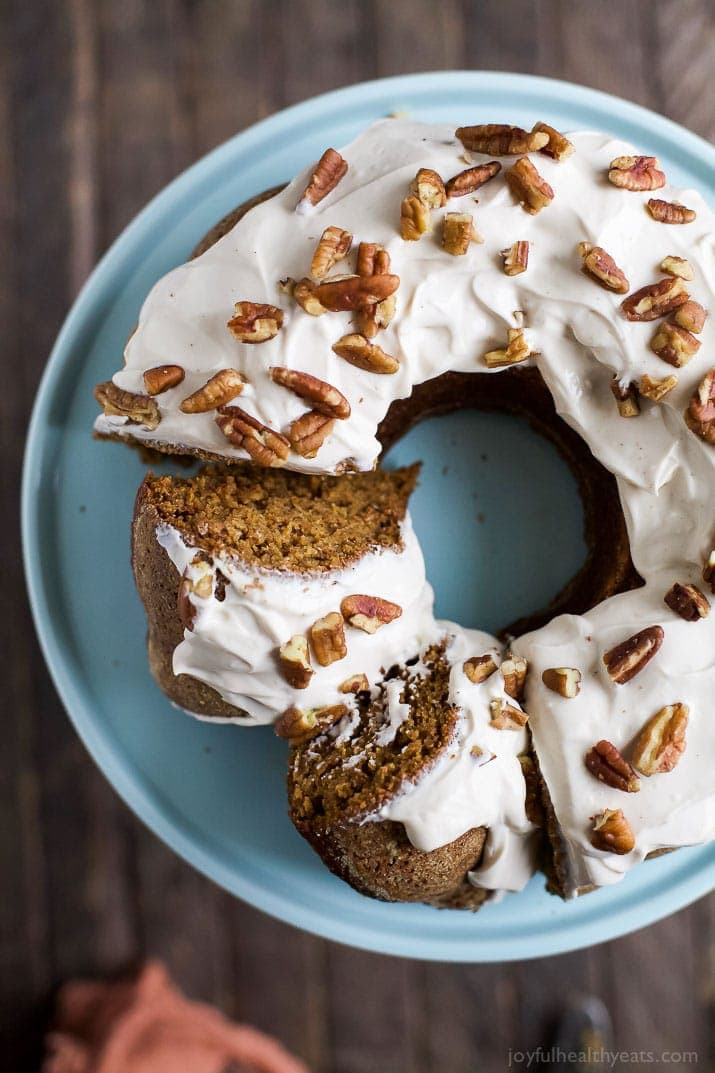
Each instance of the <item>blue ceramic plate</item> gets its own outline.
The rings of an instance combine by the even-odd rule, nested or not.
[[[80,735],[107,777],[137,814],[178,853],[229,891],[278,918],[335,940],[385,953],[454,961],[490,961],[554,954],[618,936],[673,912],[713,888],[715,847],[684,850],[646,864],[619,884],[568,905],[546,894],[539,876],[522,892],[473,914],[377,903],[359,895],[330,875],[287,820],[283,785],[286,750],[269,729],[248,730],[197,723],[171,707],[149,677],[144,648],[145,620],[133,586],[128,557],[131,504],[144,470],[136,454],[120,445],[94,443],[92,386],[114,371],[145,294],[158,277],[182,260],[217,219],[243,200],[290,177],[330,144],[342,145],[373,119],[401,109],[428,120],[449,122],[512,121],[527,126],[542,118],[561,128],[608,129],[661,158],[670,177],[714,196],[715,150],[695,135],[632,104],[574,85],[510,74],[451,72],[403,77],[351,87],[295,106],[243,132],[188,170],[152,201],[109,250],[84,288],[61,331],[40,387],[29,434],[24,477],[23,522],[26,571],[37,630],[58,691]],[[392,452],[392,461],[428,460],[413,510],[441,614],[491,629],[545,602],[582,560],[581,509],[570,474],[549,446],[515,419],[475,412],[430,420],[414,429]]]

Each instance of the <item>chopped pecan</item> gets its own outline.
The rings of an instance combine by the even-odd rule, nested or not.
[[[526,271],[528,266],[530,243],[524,239],[516,242],[509,247],[501,251],[501,255],[503,259],[503,269],[506,275],[513,276],[520,274]]]
[[[244,379],[239,371],[228,367],[220,371],[212,376],[205,384],[182,401],[179,408],[182,412],[188,414],[203,413],[218,409],[226,405],[233,399],[242,393],[244,385]]]
[[[371,340],[381,328],[387,327],[393,318],[396,308],[396,295],[392,294],[380,302],[356,311],[355,322],[359,332]],[[390,272],[390,256],[384,248],[373,243],[360,243],[357,258],[357,274],[363,276],[386,274]]]
[[[673,312],[672,319],[676,324],[695,334],[701,333],[708,314],[702,305],[692,300],[688,300],[680,306]]]
[[[535,130],[528,132],[520,127],[501,124],[484,124],[457,128],[455,135],[467,150],[497,156],[517,155],[537,151],[546,147],[549,142],[549,134],[543,130]]]
[[[144,383],[148,395],[153,396],[160,394],[177,386],[184,380],[185,370],[179,365],[166,364],[148,369],[143,374]]]
[[[675,224],[679,225],[691,223],[696,219],[696,212],[677,202],[670,202],[660,199],[650,199],[647,203],[647,208],[650,214],[655,220],[668,224]]]
[[[582,258],[582,272],[610,291],[621,294],[627,294],[630,284],[624,273],[609,254],[601,246],[593,246],[584,242],[579,244],[579,252]]]
[[[547,688],[567,699],[574,699],[580,693],[581,673],[577,668],[563,667],[546,668],[542,673],[542,681]]]
[[[301,202],[306,201],[312,205],[316,205],[326,197],[337,185],[347,172],[348,164],[340,154],[333,148],[328,148],[323,154],[317,164],[309,182],[301,198]]]
[[[700,347],[700,343],[694,335],[686,329],[670,322],[664,322],[658,329],[650,343],[651,350],[663,360],[677,368],[685,366],[691,359]]]
[[[461,213],[447,212],[443,219],[442,246],[448,253],[459,257],[466,254],[471,243],[483,241],[474,226],[473,217],[468,213]]]
[[[102,408],[105,415],[125,417],[129,423],[142,425],[150,430],[157,428],[161,420],[161,415],[157,402],[151,396],[130,392],[119,387],[110,380],[99,384],[94,389],[94,397]]]
[[[410,192],[416,196],[427,208],[432,209],[444,206],[447,197],[443,181],[437,172],[428,168],[420,168],[410,186]]]
[[[291,446],[296,453],[308,459],[315,457],[334,427],[334,419],[314,409],[305,413],[291,422],[288,435]]]
[[[404,241],[417,241],[429,230],[431,223],[431,213],[429,207],[414,194],[409,194],[402,200],[400,214],[400,235]]]
[[[352,244],[352,234],[335,226],[329,226],[323,232],[312,258],[310,273],[314,280],[322,280],[331,270],[334,266],[347,256]]]
[[[566,159],[572,155],[574,151],[574,145],[561,133],[554,128],[545,123],[541,122],[533,126],[532,131],[537,132],[546,133],[548,137],[547,143],[539,150],[542,154],[550,157],[560,162]]]
[[[488,368],[496,368],[518,364],[528,359],[534,352],[531,348],[521,328],[508,329],[508,343],[507,348],[488,352],[483,355],[483,360]]]
[[[226,438],[236,447],[243,448],[256,463],[268,467],[280,466],[287,458],[290,448],[289,440],[237,406],[231,406],[220,412],[216,419],[216,423]]]
[[[279,648],[279,660],[284,677],[292,688],[299,689],[305,689],[309,684],[314,672],[310,662],[307,640],[303,635],[295,635]]]
[[[620,855],[624,855],[632,851],[635,845],[635,838],[631,827],[622,810],[606,809],[592,817],[592,824],[591,843],[595,848]]]
[[[692,584],[682,584],[676,581],[664,597],[665,604],[684,620],[692,622],[696,622],[708,616],[710,612],[710,603],[707,598],[698,587]]]
[[[310,403],[315,410],[329,417],[340,419],[345,419],[349,418],[351,411],[349,402],[338,389],[310,374],[296,370],[274,366],[269,369],[272,380]]]
[[[522,698],[528,669],[528,663],[524,658],[516,656],[511,656],[502,662],[500,669],[504,682],[504,688],[506,693],[514,699],[519,700]]]
[[[316,286],[318,285],[308,278],[305,278],[293,284],[292,292],[292,296],[305,312],[312,316],[319,316],[327,312],[327,309],[319,300],[316,293]]]
[[[667,255],[661,262],[659,267],[669,275],[678,277],[687,281],[692,281],[694,277],[694,273],[692,267],[687,259],[674,255]]]
[[[498,174],[501,169],[501,164],[497,161],[492,161],[487,163],[468,168],[449,179],[445,186],[447,198],[455,198],[464,196],[472,193]]]
[[[234,336],[243,343],[256,344],[268,341],[276,336],[283,325],[284,315],[282,310],[272,305],[244,301],[235,302],[235,315],[227,322],[227,326]]]
[[[479,684],[489,678],[497,669],[497,665],[491,653],[479,656],[472,657],[464,661],[463,668],[465,674],[469,681],[475,684]]]
[[[535,215],[550,204],[554,197],[554,192],[550,185],[542,177],[532,163],[527,157],[520,157],[504,174],[511,193],[528,214]]]
[[[528,715],[519,708],[510,704],[503,698],[493,698],[490,702],[490,725],[496,729],[501,729],[517,731],[523,728],[527,723]]]
[[[346,694],[350,693],[355,694],[369,690],[369,682],[365,673],[359,673],[351,676],[342,683],[339,687],[339,692]]]
[[[364,277],[379,274],[387,274],[390,270],[390,257],[388,252],[382,247],[374,243],[361,242],[358,247],[356,268],[357,274]]]
[[[629,321],[647,321],[654,320],[667,315],[689,300],[690,296],[682,279],[675,277],[667,277],[654,284],[645,286],[634,292],[621,303],[621,307]]]
[[[315,285],[315,295],[324,308],[333,312],[350,311],[367,308],[382,301],[391,295],[398,289],[400,280],[397,275],[385,273],[368,276],[352,275],[340,278],[329,278]]]
[[[198,553],[191,562],[190,567],[185,570],[180,581],[177,596],[177,610],[180,621],[185,630],[193,631],[197,610],[196,606],[192,601],[192,596],[202,599],[208,599],[214,594],[215,574],[212,565]]]
[[[710,445],[715,446],[715,368],[712,368],[705,376],[692,397],[688,406],[685,417],[687,425],[693,432]]]
[[[637,792],[640,788],[639,780],[630,765],[621,755],[616,746],[606,740],[601,740],[588,751],[585,756],[585,764],[589,771],[598,779],[613,788],[626,792]]]
[[[715,595],[715,550],[712,550],[709,554],[707,561],[704,564],[702,574],[703,580],[710,585],[711,592]]]
[[[621,417],[628,418],[639,416],[640,410],[639,395],[637,385],[633,382],[626,384],[621,383],[618,377],[614,377],[610,384],[611,391],[616,401],[618,411]]]
[[[322,666],[327,666],[345,657],[347,653],[347,647],[345,637],[343,616],[338,612],[332,612],[317,620],[310,628],[310,635],[313,652],[318,663]]]
[[[347,334],[331,347],[335,353],[351,364],[366,371],[381,374],[394,374],[399,368],[399,362],[376,344],[359,334]]]
[[[678,381],[678,377],[673,375],[660,379],[652,378],[648,374],[644,374],[639,381],[639,390],[641,395],[657,403],[661,402],[677,385]]]
[[[393,621],[402,615],[402,608],[397,604],[378,597],[361,594],[355,594],[344,598],[341,603],[341,613],[349,625],[370,634],[374,634],[381,627]]]
[[[632,191],[644,191],[657,189],[665,185],[666,178],[663,172],[658,169],[658,162],[655,157],[641,156],[623,156],[614,159],[611,163],[608,178],[613,185]]]
[[[326,707],[302,710],[295,707],[289,708],[277,721],[274,728],[277,736],[288,740],[294,745],[305,743],[337,722],[347,714],[348,708],[343,703]]]
[[[616,684],[625,684],[642,671],[660,648],[664,637],[664,632],[661,626],[653,625],[643,629],[614,647],[604,654],[603,661],[610,677]]]
[[[685,734],[688,722],[689,710],[686,704],[676,703],[664,707],[645,724],[634,744],[632,756],[633,766],[645,776],[670,772],[678,763],[686,747]]]

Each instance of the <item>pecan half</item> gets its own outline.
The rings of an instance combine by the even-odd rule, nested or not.
[[[698,587],[692,584],[682,584],[676,581],[664,596],[664,603],[683,619],[690,622],[696,622],[707,617],[710,612],[710,603],[707,598]]]
[[[184,399],[180,404],[179,409],[185,414],[205,413],[219,408],[226,405],[243,391],[244,380],[239,371],[228,367],[215,374],[200,388]]]
[[[626,384],[621,383],[617,377],[614,377],[610,384],[611,391],[615,399],[620,416],[626,418],[630,418],[638,416],[640,412],[639,395],[637,385],[633,382]]]
[[[652,378],[648,374],[644,374],[639,381],[639,390],[641,395],[657,403],[661,402],[678,384],[678,377],[673,375],[660,379]]]
[[[539,150],[542,154],[550,157],[560,162],[571,156],[574,152],[574,145],[561,133],[554,128],[545,123],[541,122],[533,126],[532,131],[546,133],[548,137],[547,143]]]
[[[335,353],[351,364],[366,371],[381,374],[394,374],[399,368],[399,362],[376,344],[359,334],[349,334],[344,336],[334,344],[332,348]]]
[[[520,157],[505,173],[507,184],[513,196],[521,205],[528,214],[535,215],[550,204],[554,197],[554,192],[551,186],[544,180],[528,157]]]
[[[447,197],[443,181],[437,172],[428,168],[420,168],[410,186],[410,192],[418,197],[422,203],[430,209],[438,208],[444,206]]]
[[[334,266],[347,256],[352,244],[352,236],[349,232],[334,226],[329,226],[323,232],[312,258],[310,273],[314,280],[322,280],[331,270]]]
[[[645,628],[614,647],[604,654],[603,661],[610,677],[616,684],[625,684],[642,671],[655,655],[661,646],[665,634],[661,626],[654,625]]]
[[[681,225],[693,222],[696,218],[696,212],[677,202],[670,202],[660,199],[650,199],[647,203],[647,208],[651,216],[656,220],[666,224]]]
[[[523,273],[527,270],[529,258],[530,242],[523,240],[516,242],[509,247],[501,251],[501,256],[503,259],[503,269],[506,275],[513,276]]]
[[[519,127],[501,124],[483,124],[457,128],[455,135],[467,150],[496,156],[517,155],[541,150],[549,144],[549,134],[543,130],[536,130],[529,132]]]
[[[360,673],[351,676],[342,683],[339,687],[339,692],[345,694],[351,693],[354,694],[369,690],[369,682],[365,673]]]
[[[490,725],[496,729],[500,729],[515,731],[522,729],[527,723],[528,715],[520,709],[510,704],[503,698],[495,698],[490,701]]]
[[[270,374],[273,381],[291,391],[297,396],[306,400],[312,405],[313,409],[329,417],[337,419],[346,419],[350,417],[351,410],[349,402],[338,389],[310,374],[296,370],[274,366],[269,369]]]
[[[468,213],[461,213],[447,212],[443,218],[442,247],[449,253],[455,256],[462,256],[466,254],[472,241],[479,243],[483,241],[480,235],[475,229],[472,215]]]
[[[703,566],[702,576],[704,581],[710,585],[711,592],[715,595],[715,549],[709,553],[709,557]]]
[[[309,684],[314,672],[310,662],[307,639],[302,635],[295,635],[279,648],[279,658],[281,669],[286,680],[291,687],[297,689],[305,689]]]
[[[264,304],[247,301],[240,301],[235,304],[235,315],[227,322],[227,326],[232,333],[239,341],[249,344],[258,344],[268,341],[276,336],[283,324],[284,316],[282,309],[269,304]]]
[[[624,855],[632,851],[635,845],[635,838],[631,827],[622,810],[605,809],[592,817],[592,824],[591,843],[595,848],[620,855]]]
[[[682,279],[675,277],[667,277],[654,284],[645,286],[634,292],[621,303],[621,307],[628,320],[640,322],[654,320],[664,316],[672,312],[689,300],[690,296]]]
[[[677,368],[685,366],[699,349],[700,343],[696,337],[686,329],[670,322],[664,322],[658,329],[650,343],[651,350],[663,360]]]
[[[358,247],[356,268],[357,274],[364,277],[369,276],[387,274],[390,270],[390,255],[383,247],[373,243],[361,242]]]
[[[303,710],[293,707],[289,708],[279,719],[276,723],[274,729],[277,736],[289,740],[294,746],[310,740],[337,722],[348,713],[348,708],[343,703],[326,707]]]
[[[396,308],[396,295],[392,294],[380,302],[356,311],[355,322],[359,332],[371,340],[381,328],[387,328],[394,316]],[[386,274],[390,272],[390,256],[384,248],[373,243],[360,243],[357,258],[357,274],[363,276]]]
[[[471,194],[497,175],[501,169],[501,163],[497,161],[490,162],[465,169],[449,179],[445,186],[447,198],[456,198]]]
[[[546,668],[542,673],[542,680],[545,686],[552,691],[567,699],[574,699],[580,693],[581,673],[577,668],[562,667]]]
[[[345,638],[343,616],[338,612],[332,612],[317,620],[310,628],[310,637],[313,650],[317,662],[322,666],[327,666],[345,657],[347,653],[347,647]]]
[[[185,370],[179,365],[166,364],[148,369],[143,373],[144,384],[148,395],[153,396],[160,394],[179,385],[185,379]]]
[[[197,608],[190,597],[195,596],[200,599],[208,599],[214,594],[215,574],[212,565],[197,553],[190,565],[192,569],[187,568],[180,581],[177,596],[177,610],[180,621],[185,630],[193,631],[197,612]]]
[[[688,722],[689,712],[688,706],[679,702],[663,708],[647,722],[639,734],[634,744],[632,756],[633,766],[646,777],[672,771],[679,761],[686,748],[685,734]]]
[[[702,305],[692,300],[688,300],[680,306],[674,311],[671,319],[678,325],[695,334],[701,333],[708,314]]]
[[[227,408],[216,417],[216,423],[226,438],[236,447],[243,448],[256,463],[268,467],[280,466],[287,458],[290,448],[289,440],[237,406]]]
[[[608,178],[611,183],[618,187],[632,191],[644,191],[657,189],[665,185],[666,181],[665,174],[659,170],[657,158],[646,156],[623,156],[614,159],[611,163]]]
[[[316,205],[326,197],[338,184],[348,170],[348,164],[340,154],[333,148],[328,148],[322,155],[301,198],[301,202],[306,201],[312,205]]]
[[[317,284],[307,278],[305,278],[293,284],[292,292],[292,296],[298,305],[307,313],[312,316],[320,316],[328,311],[326,307],[322,305],[317,296],[316,289]]]
[[[528,669],[528,663],[524,658],[516,656],[511,656],[502,662],[500,669],[504,682],[504,688],[506,693],[514,699],[519,700],[522,698]]]
[[[479,684],[489,678],[497,669],[497,665],[492,655],[488,654],[480,656],[472,657],[464,661],[463,666],[464,673],[470,682],[474,684]]]
[[[310,410],[296,419],[290,424],[288,436],[291,446],[296,453],[308,459],[316,457],[320,449],[334,428],[334,419],[316,410]]]
[[[614,789],[618,789],[624,792],[637,792],[640,788],[639,780],[628,762],[624,759],[615,745],[605,739],[600,741],[585,754],[585,763],[588,770],[598,779]]]
[[[483,355],[483,360],[488,368],[496,368],[518,364],[528,359],[534,352],[529,345],[521,328],[508,329],[508,344],[506,348],[488,352]]]
[[[349,625],[370,634],[374,634],[381,627],[393,621],[402,615],[402,608],[397,604],[378,597],[361,594],[356,594],[343,598],[340,607],[342,615]]]
[[[400,281],[397,275],[384,273],[368,276],[353,275],[335,279],[327,279],[315,285],[314,293],[321,305],[326,309],[333,312],[350,311],[371,306],[384,300],[398,289]]]
[[[685,417],[687,425],[693,432],[710,445],[715,446],[715,368],[712,368],[705,376],[692,397],[688,406]]]
[[[127,418],[129,423],[142,425],[150,430],[157,428],[161,420],[161,415],[157,402],[150,396],[127,391],[117,386],[111,380],[96,385],[94,389],[94,396],[106,416],[119,416]]]
[[[694,277],[694,273],[692,267],[687,259],[674,255],[667,255],[661,262],[659,267],[669,275],[676,276],[687,281],[692,281]]]
[[[579,252],[582,258],[582,270],[584,274],[591,278],[605,288],[615,293],[626,294],[631,286],[624,273],[609,254],[601,246],[592,246],[585,242],[579,244]]]
[[[431,213],[429,207],[414,194],[409,194],[402,200],[400,212],[400,235],[404,241],[418,241],[422,235],[428,231],[431,225]]]

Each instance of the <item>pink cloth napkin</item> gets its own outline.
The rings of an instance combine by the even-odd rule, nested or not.
[[[187,1000],[172,984],[164,967],[157,963],[148,963],[134,983],[72,982],[63,985],[58,997],[55,1027],[48,1037],[48,1054],[41,1073],[250,1073],[309,1073],[305,1065],[287,1052],[279,1042],[249,1026],[230,1022],[217,1010],[207,1005]]]

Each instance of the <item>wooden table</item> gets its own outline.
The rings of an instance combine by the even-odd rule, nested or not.
[[[713,901],[702,902],[638,934],[591,950],[538,962],[478,967],[424,964],[359,953],[301,934],[233,900],[180,861],[136,820],[97,771],[70,727],[47,677],[27,609],[14,521],[24,432],[34,392],[52,341],[80,284],[109,243],[145,202],[179,171],[228,136],[288,103],[353,81],[410,70],[470,67],[515,70],[563,77],[614,92],[665,113],[707,137],[714,138],[715,5],[709,0],[567,0],[464,2],[449,0],[230,2],[226,0],[65,0],[5,0],[0,6],[0,305],[3,389],[0,393],[2,596],[0,651],[4,652],[2,753],[0,773],[0,1022],[4,1027],[0,1067],[18,1073],[35,1068],[43,1020],[53,987],[69,974],[115,973],[150,955],[164,958],[185,990],[278,1035],[319,1073],[471,1073],[506,1070],[509,1051],[543,1044],[562,1001],[588,990],[604,998],[614,1017],[618,1047],[630,1050],[697,1050],[700,1071],[711,1067]],[[685,1064],[656,1061],[650,1068],[681,1069]]]

